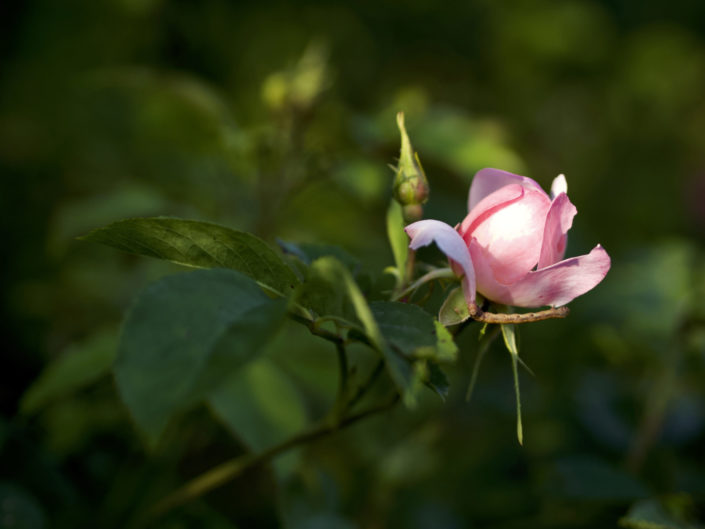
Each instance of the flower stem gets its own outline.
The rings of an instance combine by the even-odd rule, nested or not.
[[[412,293],[425,283],[435,279],[448,278],[455,278],[456,276],[450,268],[438,268],[440,269],[435,269],[427,273],[403,290],[393,296],[392,301],[396,301]]]

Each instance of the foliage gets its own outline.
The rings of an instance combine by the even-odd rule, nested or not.
[[[0,525],[34,527],[367,527],[702,527],[705,513],[704,435],[705,287],[702,140],[705,136],[703,7],[698,2],[453,2],[441,9],[422,3],[255,3],[208,0],[202,3],[120,0],[99,5],[79,0],[60,6],[37,0],[0,5],[0,172],[3,176],[3,331],[6,364],[0,384]],[[570,318],[522,326],[518,355],[504,353],[499,328],[473,323],[463,314],[462,293],[443,273],[409,292],[402,292],[419,275],[447,265],[435,248],[423,249],[410,267],[400,208],[389,203],[400,144],[394,116],[401,110],[431,187],[424,216],[452,223],[463,217],[470,178],[481,167],[498,167],[537,178],[544,187],[560,172],[566,172],[579,213],[570,235],[568,255],[578,255],[598,239],[613,256],[613,268],[599,289],[572,304]],[[235,459],[248,470],[201,496],[145,522],[153,507],[193,479]],[[299,435],[325,434],[257,464],[252,459]],[[523,448],[514,434],[518,382],[522,390]],[[126,254],[75,239],[88,233]],[[340,370],[339,343],[346,345],[347,378]],[[385,408],[348,425],[343,422],[380,406]]]

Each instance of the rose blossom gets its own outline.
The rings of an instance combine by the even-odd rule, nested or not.
[[[563,260],[568,232],[577,210],[567,197],[567,184],[564,176],[560,175],[553,180],[550,198],[534,180],[497,169],[482,169],[475,175],[470,189],[468,205],[469,213],[455,229],[438,220],[422,220],[406,226],[406,232],[411,238],[409,247],[414,250],[434,242],[449,259],[455,273],[463,275],[462,282],[465,299],[471,309],[475,308],[476,290],[489,300],[518,307],[562,306],[595,287],[606,275],[610,267],[610,257],[599,244],[588,254]]]

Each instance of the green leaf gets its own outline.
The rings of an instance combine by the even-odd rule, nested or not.
[[[265,343],[273,334],[285,316],[286,304],[285,300],[270,300],[252,280],[237,272],[228,270],[203,270],[167,277],[149,286],[140,296],[127,314],[114,368],[118,389],[139,428],[145,435],[150,445],[154,445],[171,417],[196,403],[234,371],[255,357]]]
[[[397,352],[387,343],[365,298],[346,267],[333,257],[323,257],[313,262],[308,272],[307,278],[297,294],[297,299],[303,306],[312,310],[320,317],[333,316],[349,320],[355,332],[355,326],[359,324],[359,332],[364,333],[364,341],[381,353],[386,362],[386,366],[392,379],[400,391],[406,404],[412,407],[415,403],[414,388],[414,372],[411,363]]]
[[[35,498],[23,489],[10,482],[0,482],[0,526],[4,529],[42,529],[47,527],[47,521],[41,505]]]
[[[409,250],[409,239],[404,230],[404,222],[402,209],[399,203],[393,198],[387,211],[386,221],[388,238],[392,251],[396,267],[400,285],[405,283],[406,266]]]
[[[208,402],[218,418],[254,452],[261,452],[302,431],[307,423],[307,412],[302,396],[289,377],[270,360],[265,357],[253,362],[231,375],[228,379],[209,395]],[[280,465],[281,457],[275,461],[281,471],[289,470],[290,465]]]
[[[416,393],[420,382],[425,382],[444,399],[447,392],[447,380],[442,380],[443,374],[435,363],[455,361],[457,354],[457,348],[448,331],[431,316],[418,306],[395,302],[372,302],[370,308],[389,348],[385,356],[390,368],[390,372],[397,383],[404,391],[405,403],[413,406],[416,401]]]
[[[462,323],[470,318],[470,316],[465,298],[461,287],[457,287],[451,291],[439,310],[438,320],[445,326],[450,326]]]
[[[556,494],[561,497],[573,499],[617,501],[633,500],[647,497],[648,493],[643,484],[631,475],[621,469],[611,466],[607,461],[591,456],[575,455],[562,458],[556,462],[553,474],[552,484]]]
[[[341,247],[335,245],[331,245],[311,243],[292,243],[281,241],[277,241],[284,252],[293,255],[299,259],[305,264],[309,265],[314,261],[322,257],[330,256],[335,258],[347,267],[351,272],[355,273],[359,267],[360,261],[354,257]]]
[[[35,413],[47,404],[67,395],[93,382],[109,373],[117,347],[117,332],[113,329],[98,332],[86,340],[72,346],[62,355],[47,366],[36,381],[29,388],[25,393],[21,402],[21,409],[23,413]]]
[[[427,358],[439,362],[454,362],[457,357],[457,347],[447,329],[421,308],[416,305],[397,302],[372,302],[370,307],[386,341],[407,358]]]
[[[446,374],[443,371],[437,364],[429,362],[428,367],[429,373],[427,385],[445,401],[449,393],[450,387]]]
[[[239,271],[267,287],[281,293],[291,292],[300,282],[295,274],[269,245],[254,235],[205,222],[165,217],[152,217],[121,220],[90,232],[80,239],[107,245],[128,252],[171,261],[182,265],[203,268],[227,268]]]
[[[677,520],[671,513],[669,513],[659,501],[654,499],[648,499],[639,501],[633,504],[626,515],[619,520],[619,526],[626,527],[632,529],[695,529],[696,526],[686,522]]]
[[[347,293],[346,277],[349,273],[343,264],[333,257],[324,257],[313,262],[307,271],[303,284],[299,288],[295,295],[295,299],[304,307],[313,311],[317,317],[332,316],[346,319],[355,320],[354,309]]]
[[[516,399],[517,421],[517,438],[520,445],[523,445],[523,430],[521,412],[521,403],[518,372],[519,355],[516,340],[516,330],[514,324],[501,324],[501,329],[505,345],[510,353],[512,361],[512,366]]]

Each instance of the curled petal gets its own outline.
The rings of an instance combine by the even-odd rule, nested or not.
[[[496,297],[489,296],[492,300],[521,307],[537,307],[549,305],[557,307],[567,304],[575,298],[587,292],[599,284],[606,275],[610,267],[610,259],[606,251],[598,244],[589,254],[564,260],[549,267],[530,272],[523,278],[511,285],[488,285]],[[478,283],[480,287],[480,292],[484,294],[482,282],[485,279],[478,268]]]
[[[567,194],[567,182],[564,175],[560,173],[553,181],[551,187],[551,198],[554,199],[559,195],[563,193]]]
[[[552,202],[546,218],[541,249],[537,268],[541,269],[554,264],[563,259],[567,240],[567,233],[572,225],[573,218],[577,213],[577,209],[570,201],[565,193],[561,192],[555,198]]]
[[[474,177],[469,192],[468,207],[468,211],[472,211],[475,206],[486,197],[501,188],[513,184],[517,184],[527,189],[534,189],[545,193],[538,184],[533,179],[497,169],[491,168],[486,168],[477,172]]]
[[[469,306],[474,306],[476,285],[474,267],[467,246],[457,231],[450,226],[440,221],[434,220],[422,220],[409,225],[404,229],[411,239],[409,247],[414,250],[435,242],[438,247],[449,259],[454,266],[454,270],[459,266],[463,274],[462,285],[466,301]]]

